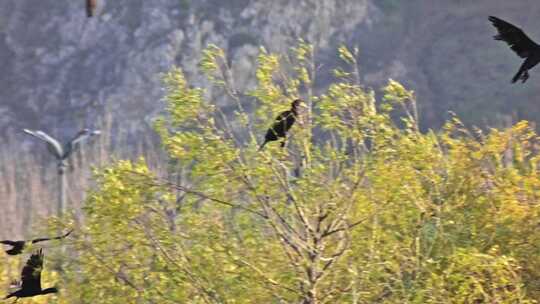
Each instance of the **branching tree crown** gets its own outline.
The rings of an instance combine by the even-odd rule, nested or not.
[[[164,75],[168,113],[155,124],[171,162],[169,175],[154,173],[143,162],[121,161],[96,175],[98,186],[86,201],[85,219],[73,243],[74,258],[65,268],[63,297],[67,303],[85,303],[99,297],[101,303],[171,303],[529,303],[539,296],[540,269],[538,224],[540,188],[538,176],[538,138],[525,121],[506,130],[470,131],[454,116],[441,131],[420,132],[415,95],[393,79],[388,81],[378,101],[374,92],[362,86],[357,60],[359,51],[340,47],[338,53],[344,64],[334,71],[335,82],[319,94],[315,87],[318,70],[313,47],[301,41],[287,54],[274,54],[260,48],[255,88],[244,92],[237,89],[225,52],[213,45],[203,52],[200,68],[212,84],[208,89],[192,87],[179,67]],[[271,143],[261,152],[257,151],[265,131],[280,112],[286,110],[294,98],[306,99],[308,106],[290,132],[285,149]],[[225,111],[212,100],[218,94],[233,106],[233,111]]]

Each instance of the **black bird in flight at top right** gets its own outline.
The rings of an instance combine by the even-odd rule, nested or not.
[[[528,70],[530,70],[540,62],[540,46],[532,40],[519,28],[499,18],[490,15],[489,20],[498,31],[498,35],[494,36],[494,40],[501,40],[507,43],[514,52],[520,57],[525,59],[519,70],[513,78],[511,83],[514,83],[521,79],[523,83],[529,78]]]

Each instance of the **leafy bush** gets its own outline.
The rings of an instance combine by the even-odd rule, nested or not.
[[[168,113],[155,126],[171,159],[170,176],[156,176],[145,164],[122,161],[96,175],[98,186],[86,201],[85,218],[74,242],[74,253],[65,267],[63,297],[70,303],[83,303],[96,298],[101,303],[306,303],[530,303],[539,298],[540,240],[538,232],[540,185],[538,177],[538,138],[525,121],[505,130],[469,131],[455,117],[439,132],[420,133],[414,93],[391,79],[381,100],[358,83],[357,52],[339,48],[339,57],[352,67],[335,71],[336,81],[322,95],[315,95],[316,66],[313,47],[302,42],[288,54],[272,54],[261,48],[257,73],[258,86],[249,92],[237,92],[223,50],[211,45],[204,53],[200,68],[237,108],[234,116],[226,116],[208,97],[206,88],[192,88],[180,68],[174,68],[163,77],[167,93]],[[289,107],[291,100],[302,95],[310,107],[293,128],[285,150],[272,142],[260,153],[257,148],[266,129],[278,113]],[[256,103],[255,113],[246,112],[246,102]],[[396,112],[402,113],[401,122],[393,121]]]

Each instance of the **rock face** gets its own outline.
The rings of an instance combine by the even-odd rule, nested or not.
[[[60,133],[70,133],[75,126],[92,123],[105,105],[122,124],[121,129],[136,132],[140,131],[145,117],[158,111],[162,96],[160,75],[174,65],[182,66],[195,82],[204,81],[193,74],[201,52],[210,42],[228,50],[231,60],[238,61],[240,72],[247,75],[254,69],[253,62],[259,46],[263,45],[273,51],[286,51],[300,36],[324,49],[332,49],[362,27],[368,28],[377,9],[364,0],[286,1],[213,0],[209,1],[167,0],[132,0],[98,1],[97,17],[85,18],[84,0],[72,1],[42,0],[21,0],[0,2],[1,25],[0,30],[0,62],[3,68],[0,84],[2,92],[0,130],[11,131],[25,127],[49,129],[53,127]],[[245,76],[238,80],[239,85],[248,85],[252,80]]]
[[[2,69],[0,76],[0,138],[7,138],[0,147],[0,196],[3,200],[0,210],[0,237],[24,235],[37,216],[54,214],[57,181],[55,163],[42,144],[22,134],[21,128],[41,129],[61,140],[66,140],[83,126],[107,130],[102,136],[72,157],[68,171],[68,207],[79,207],[88,186],[90,164],[104,164],[112,157],[122,157],[144,153],[150,161],[160,158],[150,136],[148,120],[161,111],[163,94],[160,74],[167,71],[174,65],[181,66],[194,84],[199,86],[206,80],[195,72],[202,51],[210,42],[226,49],[237,76],[235,82],[239,88],[252,86],[256,57],[260,45],[271,51],[287,51],[300,37],[320,48],[318,55],[324,64],[333,62],[339,44],[346,42],[362,45],[358,38],[370,32],[377,19],[383,18],[382,11],[367,0],[200,0],[97,0],[96,17],[86,18],[85,0],[19,0],[0,2],[0,62]]]
[[[179,0],[99,0],[96,18],[85,18],[85,0],[62,1],[52,0],[0,1],[0,62],[3,72],[0,76],[0,131],[2,135],[24,127],[50,129],[66,136],[77,126],[92,124],[105,106],[111,110],[120,130],[136,133],[146,128],[143,119],[159,111],[162,96],[160,74],[174,65],[181,65],[196,84],[205,80],[193,74],[202,49],[211,42],[226,49],[235,67],[239,86],[253,85],[252,73],[258,46],[264,46],[271,51],[286,51],[299,37],[315,44],[318,49],[318,58],[324,66],[334,66],[336,49],[341,44],[360,47],[360,67],[366,84],[377,87],[391,77],[404,82],[417,91],[425,126],[438,126],[450,109],[479,124],[498,121],[497,113],[508,114],[515,112],[523,118],[534,119],[538,117],[538,107],[524,109],[538,88],[535,70],[528,84],[510,86],[509,80],[521,62],[506,46],[491,39],[494,31],[486,20],[488,14],[494,14],[520,25],[540,41],[540,26],[535,18],[540,10],[532,0],[510,3],[504,0],[452,1],[415,0],[406,3],[394,0],[272,0],[209,0],[201,1]],[[489,116],[481,114],[489,103]]]

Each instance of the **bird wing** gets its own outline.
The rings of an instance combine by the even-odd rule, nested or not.
[[[493,16],[490,16],[489,19],[497,30],[499,35],[494,36],[494,39],[499,40],[505,41],[509,45],[512,50],[518,54],[521,58],[525,58],[530,56],[532,51],[536,49],[540,48],[540,46],[532,40],[519,28],[503,20]]]
[[[2,240],[4,241],[0,241],[1,244],[12,246],[11,248],[5,251],[7,253],[11,255],[16,255],[22,253],[26,243],[25,241],[20,241]]]
[[[0,240],[0,244],[3,244],[11,246],[16,246],[18,242],[21,242],[19,241],[3,240],[1,242]]]
[[[31,257],[27,260],[26,264],[23,268],[21,276],[22,284],[22,289],[25,290],[41,291],[41,273],[43,266],[43,260],[44,258],[43,253],[41,248],[39,251],[31,255]]]
[[[292,111],[288,110],[279,114],[275,119],[275,123],[280,124],[278,123],[282,123],[285,120],[291,115],[293,115]]]
[[[36,131],[25,129],[23,131],[28,134],[33,136],[41,140],[46,142],[49,149],[58,159],[61,159],[64,152],[62,147],[60,143],[56,140],[44,132],[42,131]]]
[[[96,135],[100,135],[102,133],[98,130],[95,130],[91,131],[87,129],[82,129],[84,130],[79,131],[68,143],[65,151],[63,157],[64,158],[68,157],[79,145],[79,143],[88,138]]]
[[[101,134],[102,133],[98,130],[95,130],[91,131],[87,129],[84,129],[77,133],[78,134],[74,136],[74,138],[69,142],[73,145],[77,144],[82,141],[89,137],[90,137]]]
[[[70,235],[73,231],[73,229],[72,229],[66,233],[66,234],[54,237],[46,238],[40,238],[32,240],[32,244],[44,241],[53,240],[59,240],[65,238]]]
[[[291,111],[285,111],[281,113],[276,117],[274,122],[268,131],[274,133],[274,135],[278,135],[280,133],[285,132],[287,118],[291,115]]]
[[[296,119],[296,116],[294,112],[290,110],[283,112],[276,118],[276,122],[275,125],[280,125],[284,128],[285,133],[286,132],[291,128],[294,123]]]

